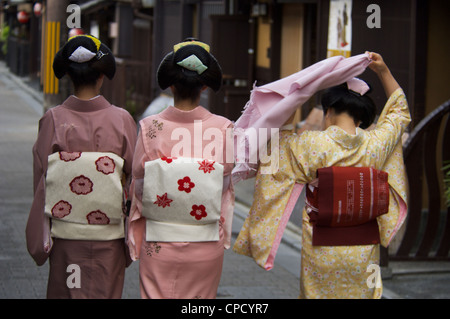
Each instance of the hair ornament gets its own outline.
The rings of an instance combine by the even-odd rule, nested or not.
[[[92,52],[84,47],[83,46],[79,46],[70,56],[68,59],[74,62],[81,63],[87,62],[97,55],[96,53]]]
[[[173,52],[175,52],[179,50],[181,48],[188,45],[197,45],[201,47],[207,51],[209,54],[210,50],[210,46],[209,45],[199,41],[187,41],[179,43],[175,45],[174,44],[174,48]]]
[[[100,50],[99,50],[96,55],[97,60],[99,60],[104,56],[108,55],[108,53],[105,53]]]
[[[176,64],[180,65],[186,69],[197,72],[199,74],[201,74],[208,69],[196,55],[193,54]]]
[[[88,35],[77,35],[70,38],[69,38],[68,42],[78,37],[84,37],[88,38],[93,41],[97,49],[97,52],[93,52],[86,48],[82,46],[80,46],[72,53],[68,59],[74,62],[81,63],[87,62],[91,60],[96,56],[98,61],[99,60],[105,55],[107,55],[100,50],[101,44],[100,40],[92,36]]]
[[[370,89],[370,88],[367,83],[360,79],[355,77],[355,78],[350,79],[347,83],[348,90],[352,93],[356,93],[362,96],[367,93]]]

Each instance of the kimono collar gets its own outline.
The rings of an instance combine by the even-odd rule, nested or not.
[[[363,140],[364,134],[364,130],[360,129],[361,128],[356,128],[356,134],[354,135],[348,133],[340,127],[332,125],[333,126],[328,127],[326,131],[325,131],[328,136],[343,147],[347,149],[352,149],[360,146]]]
[[[192,110],[188,111],[184,111],[176,108],[173,106],[169,106],[159,114],[162,118],[171,121],[181,123],[190,123],[196,120],[205,120],[213,115],[207,110],[201,106],[198,106]]]
[[[101,95],[89,100],[82,100],[73,95],[72,95],[66,99],[62,104],[70,109],[80,112],[89,112],[96,111],[107,108],[108,107],[112,105]]]

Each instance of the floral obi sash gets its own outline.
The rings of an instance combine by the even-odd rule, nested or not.
[[[147,218],[146,227],[146,241],[179,242],[190,242],[213,241],[219,240],[219,227],[223,182],[223,165],[208,159],[164,157],[145,163],[145,171],[142,204],[143,202],[142,215]]]
[[[377,217],[388,212],[389,202],[389,196],[388,173],[368,167],[330,167],[317,170],[318,185],[314,186],[314,182],[308,185],[306,189],[306,201],[307,209],[313,229],[312,242],[314,246],[340,246],[380,244],[380,238]]]
[[[124,160],[115,154],[99,152],[61,152],[50,154],[48,158],[48,166],[46,182],[45,214],[54,220],[84,225],[99,225],[120,224],[122,220],[123,204],[122,169]]]

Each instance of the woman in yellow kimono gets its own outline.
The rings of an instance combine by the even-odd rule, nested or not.
[[[367,90],[353,92],[346,86],[342,94],[343,86],[334,87],[324,93],[324,131],[308,131],[298,135],[282,128],[280,134],[279,147],[279,170],[274,174],[262,174],[260,166],[256,179],[254,201],[248,217],[234,245],[234,250],[239,253],[253,257],[258,264],[267,270],[272,269],[276,251],[282,236],[282,233],[297,199],[304,185],[310,184],[317,178],[317,170],[321,168],[341,166],[352,167],[369,167],[389,173],[389,210],[387,214],[377,217],[380,244],[387,246],[405,219],[406,213],[406,177],[403,164],[401,144],[401,136],[410,122],[410,115],[404,93],[379,54],[369,53],[371,60],[369,66],[378,76],[385,90],[388,100],[375,128],[369,131],[361,129],[369,126],[375,117],[373,105],[364,94]],[[300,298],[381,298],[382,288],[379,274],[376,282],[370,282],[373,269],[369,265],[379,265],[379,244],[340,246],[312,246],[313,229],[307,207],[303,210],[301,271],[300,282]],[[365,104],[362,113],[354,112],[355,104]]]

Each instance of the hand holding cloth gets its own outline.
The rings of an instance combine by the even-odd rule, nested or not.
[[[245,107],[243,113],[236,122],[234,130],[236,139],[235,150],[236,165],[232,173],[234,183],[255,176],[259,158],[258,150],[269,142],[271,128],[280,128],[289,118],[295,110],[317,92],[323,89],[343,83],[364,72],[371,61],[368,54],[362,54],[347,58],[340,56],[328,58],[298,72],[276,81],[253,89],[250,98]],[[247,133],[250,129],[260,133],[260,129],[266,129],[266,136],[256,133],[257,147],[249,147],[249,143],[256,141],[248,141],[248,136],[255,136]]]

